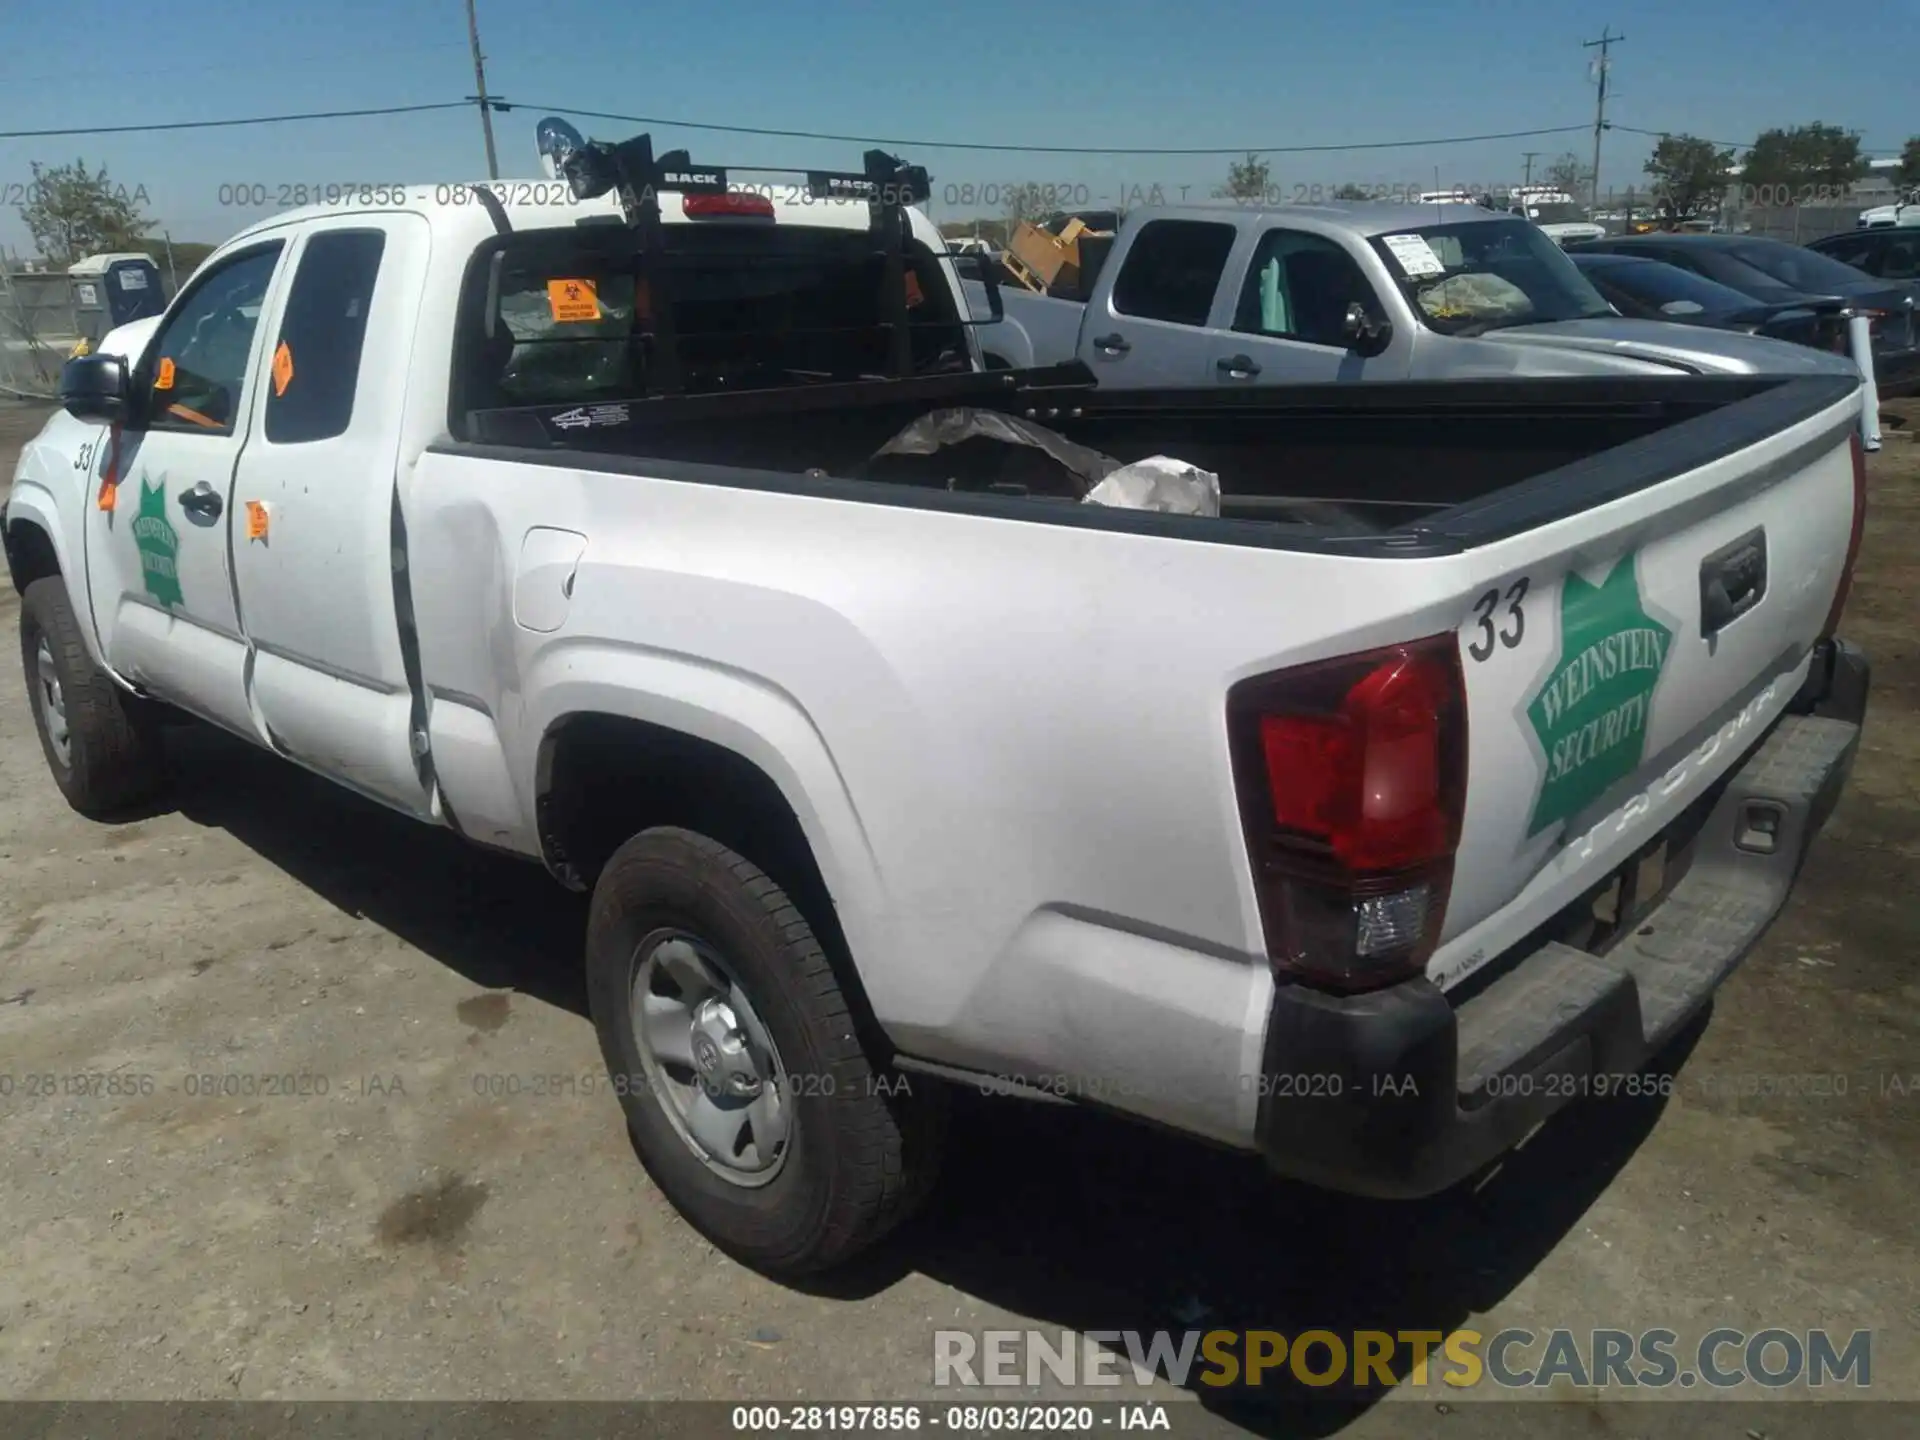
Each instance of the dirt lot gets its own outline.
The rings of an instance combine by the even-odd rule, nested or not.
[[[592,1075],[601,1065],[576,978],[585,907],[532,867],[469,850],[219,736],[183,730],[172,747],[177,809],[109,827],[73,816],[48,780],[13,657],[0,664],[0,1075],[0,1397],[893,1399],[931,1395],[932,1330],[1036,1325],[1051,1329],[1620,1327],[1874,1329],[1873,1391],[1920,1400],[1920,1029],[1912,868],[1920,860],[1919,445],[1894,437],[1873,464],[1871,522],[1846,629],[1877,662],[1873,710],[1853,782],[1787,913],[1726,989],[1669,1102],[1596,1104],[1552,1124],[1482,1189],[1407,1207],[1354,1203],[1267,1181],[1254,1166],[1100,1117],[1002,1104],[963,1106],[950,1171],[930,1212],[863,1272],[818,1292],[775,1286],[715,1253],[669,1211],[633,1158],[610,1096],[529,1094],[540,1075]],[[1487,1432],[1456,1421],[1472,1397],[1404,1386],[1390,1401],[1254,1423],[1369,1436]],[[1738,1096],[1739,1077],[1842,1076],[1845,1094]],[[1778,1406],[1712,1434],[1820,1434]],[[0,408],[0,472],[39,417]],[[258,1094],[265,1076],[297,1076],[293,1094]],[[1579,1434],[1636,1434],[1588,1414]],[[112,1076],[88,1093],[60,1093],[74,1076]],[[53,1095],[29,1093],[34,1076],[61,1077]],[[0,621],[12,635],[18,602],[6,591]]]

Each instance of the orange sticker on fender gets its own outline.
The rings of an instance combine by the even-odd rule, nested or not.
[[[587,279],[550,279],[547,284],[550,309],[553,319],[558,322],[598,321],[600,315],[595,282]]]
[[[270,519],[267,507],[263,502],[249,500],[245,502],[247,534],[249,539],[264,539],[268,537]]]

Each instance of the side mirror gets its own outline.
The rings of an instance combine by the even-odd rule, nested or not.
[[[89,354],[68,360],[62,370],[59,387],[59,398],[64,409],[77,419],[108,424],[119,423],[128,418],[131,407],[131,383],[126,359],[117,355]]]
[[[1343,334],[1349,349],[1363,356],[1376,355],[1384,351],[1391,340],[1392,332],[1391,322],[1383,317],[1375,317],[1362,303],[1355,301],[1347,305],[1343,323]]]

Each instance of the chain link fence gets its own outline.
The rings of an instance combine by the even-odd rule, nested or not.
[[[1832,234],[1854,231],[1861,211],[1883,201],[1869,194],[1838,203],[1799,205],[1765,205],[1732,199],[1685,223],[1685,229],[1747,234],[1803,245]],[[1632,233],[1644,227],[1659,228],[1661,217],[1655,195],[1648,189],[1603,190],[1593,218],[1612,234]]]
[[[1803,245],[1831,234],[1854,231],[1862,205],[1850,204],[1842,206],[1739,207],[1727,210],[1728,229]]]
[[[0,395],[16,398],[52,398],[62,365],[77,344],[83,331],[69,278],[65,273],[24,272],[0,265]]]

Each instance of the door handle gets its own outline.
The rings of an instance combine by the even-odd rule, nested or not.
[[[1700,569],[1701,625],[1702,639],[1710,638],[1753,608],[1765,595],[1767,586],[1767,549],[1764,528],[1758,528],[1704,559]]]
[[[1256,376],[1261,372],[1261,366],[1244,353],[1216,360],[1216,369],[1234,379],[1244,379]]]
[[[223,503],[218,493],[206,482],[202,481],[179,494],[179,504],[193,519],[211,521],[219,517],[223,509]]]
[[[1093,342],[1096,349],[1105,354],[1116,355],[1127,353],[1131,348],[1130,344],[1123,336],[1116,332],[1107,336],[1096,338]]]

